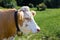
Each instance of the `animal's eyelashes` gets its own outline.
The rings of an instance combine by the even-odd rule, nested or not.
[[[31,18],[25,18],[23,19],[30,20],[31,20]]]

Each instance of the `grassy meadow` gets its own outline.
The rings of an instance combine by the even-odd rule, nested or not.
[[[39,33],[33,34],[32,35],[27,37],[23,36],[22,35],[22,39],[20,36],[21,40],[60,40],[60,9],[47,9],[44,11],[37,11],[36,10],[37,14],[34,18],[37,24],[40,26],[41,30]],[[35,10],[37,9],[33,8],[31,9]],[[16,37],[16,40],[19,38],[17,37]]]

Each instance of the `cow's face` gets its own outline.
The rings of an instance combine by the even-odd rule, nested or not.
[[[19,16],[18,20],[19,24],[18,24],[21,31],[22,33],[23,31],[23,34],[35,33],[40,31],[40,29],[36,23],[33,17],[36,13],[37,12],[32,11],[28,11],[24,10],[26,11],[23,10],[19,12],[19,14],[18,18]]]

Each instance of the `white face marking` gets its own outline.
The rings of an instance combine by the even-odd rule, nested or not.
[[[30,11],[29,7],[27,6],[23,6],[22,8],[21,6],[21,11],[27,12],[25,11]]]
[[[33,17],[32,12],[28,10],[26,7],[22,7],[22,9],[21,7],[22,11],[24,11],[24,15],[25,20],[24,20],[22,28],[21,26],[20,29],[23,33],[24,34],[35,33],[39,31],[40,29],[36,23]],[[25,12],[23,9],[25,8],[26,9]],[[28,11],[26,11],[27,9]],[[20,24],[19,25],[20,27]]]

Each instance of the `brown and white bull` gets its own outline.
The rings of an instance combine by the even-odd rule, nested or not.
[[[24,35],[27,34],[32,33],[36,33],[40,31],[40,29],[34,20],[33,16],[35,16],[36,12],[34,11],[30,11],[29,7],[27,6],[22,6],[24,7],[20,7],[22,8],[17,11],[16,9],[10,9],[0,10],[0,40],[14,40],[14,36],[16,35],[18,31],[22,32]]]

